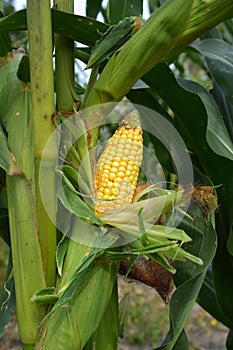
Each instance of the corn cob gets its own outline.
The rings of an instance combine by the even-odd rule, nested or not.
[[[112,210],[131,203],[133,199],[134,194],[137,184],[139,169],[142,159],[143,146],[142,139],[142,131],[138,115],[133,111],[125,117],[112,137],[108,141],[106,146],[97,163],[94,182],[96,199],[95,204],[96,215]]]

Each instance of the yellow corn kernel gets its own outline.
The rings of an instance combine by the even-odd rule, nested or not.
[[[95,204],[96,215],[112,210],[131,203],[133,198],[137,183],[139,168],[141,164],[143,148],[142,131],[137,113],[133,111],[125,117],[112,137],[108,141],[106,146],[97,163],[94,181],[95,195],[96,199]]]

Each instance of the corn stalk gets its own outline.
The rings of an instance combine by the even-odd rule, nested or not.
[[[55,145],[44,157],[42,169],[41,160],[42,154],[49,137],[54,130],[52,122],[52,115],[54,111],[53,80],[52,41],[51,22],[50,1],[44,0],[39,2],[34,0],[28,0],[27,7],[27,16],[30,52],[30,68],[32,96],[32,114],[33,124],[34,146],[35,171],[36,181],[36,199],[38,218],[38,227],[40,238],[43,264],[46,280],[48,286],[53,286],[55,282],[56,267],[55,266],[56,240],[56,228],[48,216],[46,207],[49,208],[49,212],[53,214],[53,218],[55,221],[56,213],[56,201],[55,178],[54,170],[57,157]],[[43,185],[43,193],[47,194],[47,198],[42,201],[39,184],[39,172],[41,172],[47,180]]]
[[[38,335],[39,324],[45,315],[46,306],[40,306],[32,302],[31,298],[37,290],[53,285],[55,281],[55,265],[56,229],[49,219],[41,199],[39,185],[39,179],[40,159],[47,140],[53,130],[51,116],[54,109],[53,96],[53,80],[52,57],[51,30],[50,3],[46,1],[36,2],[38,1],[28,1],[28,24],[30,51],[30,62],[31,84],[18,82],[12,86],[11,97],[12,102],[4,118],[8,135],[8,145],[13,155],[15,163],[14,171],[10,171],[7,176],[8,199],[12,254],[17,304],[17,316],[21,341],[24,349],[33,349]],[[46,174],[47,181],[45,185],[49,194],[49,201],[45,204],[50,206],[50,211],[56,212],[55,189],[54,166],[55,155],[53,151],[47,155],[47,164],[43,170]]]
[[[39,242],[37,217],[36,213],[35,194],[35,180],[33,150],[30,146],[32,139],[32,122],[30,119],[30,109],[29,104],[30,94],[28,87],[24,87],[24,91],[20,93],[6,116],[8,133],[8,144],[18,165],[16,171],[7,175],[7,184],[8,206],[11,237],[11,244],[14,276],[16,292],[17,316],[19,330],[22,343],[24,349],[33,349],[37,336],[38,326],[45,313],[44,307],[39,306],[31,302],[31,297],[37,290],[46,286]],[[17,112],[20,117],[16,120]],[[17,133],[17,140],[15,136]]]

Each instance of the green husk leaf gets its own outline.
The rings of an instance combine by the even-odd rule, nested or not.
[[[45,288],[38,291],[32,296],[31,301],[39,303],[44,303],[53,304],[58,300],[58,296],[56,293],[56,288],[54,287],[47,287],[49,288]]]
[[[71,183],[64,174],[60,171],[58,171],[58,175],[62,178],[62,188],[58,189],[58,197],[61,201],[64,206],[72,213],[79,217],[80,218],[98,225],[102,225],[102,221],[98,218],[97,218],[93,212],[83,200],[82,200],[77,192]]]
[[[51,312],[44,321],[42,329],[43,336],[36,345],[35,350],[39,350],[42,346],[44,350],[54,348],[58,350],[64,349],[69,344],[69,350],[82,350],[90,338],[99,326],[107,306],[111,297],[117,274],[118,265],[107,259],[97,259],[89,268],[80,273],[77,277],[61,296],[58,301],[54,306]],[[57,339],[61,339],[61,343],[57,342]],[[72,338],[72,344],[70,341]]]
[[[61,277],[62,273],[62,270],[64,262],[68,247],[69,242],[68,237],[64,235],[60,241],[59,242],[57,247],[56,256],[56,260],[58,273]]]
[[[107,306],[103,315],[99,326],[88,342],[84,349],[85,350],[115,350],[117,346],[119,331],[119,320],[118,299],[117,282],[116,280],[110,300]]]
[[[121,229],[124,227],[126,230],[129,225],[132,226],[138,227],[138,214],[140,210],[142,210],[141,215],[144,222],[148,222],[152,220],[156,221],[161,214],[169,210],[173,207],[177,205],[181,200],[182,195],[182,191],[178,192],[175,192],[151,198],[130,204],[112,212],[110,211],[100,215],[100,219],[106,223]]]
[[[8,147],[7,138],[5,134],[1,125],[0,126],[0,167],[6,171],[7,173],[18,172],[19,172],[18,167],[17,169],[16,161],[13,155],[10,151]]]
[[[0,295],[0,337],[3,335],[5,330],[11,319],[13,314],[14,314],[16,307],[15,287],[14,282],[12,267],[12,258],[11,254],[10,254],[8,262],[7,272],[6,273],[5,282],[1,290]]]
[[[119,337],[123,339],[124,335],[127,324],[128,315],[129,311],[130,293],[126,293],[122,298],[120,301],[119,306]]]

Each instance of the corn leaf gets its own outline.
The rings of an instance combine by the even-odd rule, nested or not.
[[[80,218],[98,225],[102,225],[102,221],[98,218],[96,217],[94,213],[88,206],[80,197],[78,192],[75,189],[71,183],[64,174],[60,171],[58,171],[59,176],[62,178],[62,184],[61,188],[58,188],[58,197],[61,201],[64,206],[72,213],[79,217]]]
[[[208,118],[207,123],[207,129],[206,138],[209,145],[212,150],[219,155],[227,158],[233,161],[233,144],[230,138],[227,130],[219,110],[212,96],[200,85],[194,82],[182,79],[177,80],[181,86],[187,90],[198,95],[201,99],[206,109],[207,114]]]
[[[30,81],[30,75],[29,60],[29,56],[24,54],[19,64],[18,71],[17,70],[17,75],[18,79],[26,84],[28,84]]]
[[[10,151],[8,147],[7,140],[6,136],[1,125],[0,126],[0,167],[6,171],[7,173],[10,172],[14,171],[13,172],[17,170],[17,168],[13,154]]]
[[[226,327],[231,328],[232,324],[223,313],[219,306],[216,299],[216,295],[213,283],[212,269],[211,265],[208,269],[206,276],[197,299],[198,304],[200,305],[208,312],[217,320],[226,326]]]
[[[0,337],[2,336],[15,311],[16,307],[15,288],[14,284],[14,280],[12,270],[12,259],[11,254],[10,254],[8,262],[7,272],[6,273],[5,282],[0,292]]]
[[[158,252],[164,252],[172,248],[176,249],[177,247],[178,249],[178,244],[172,242],[167,241],[163,242],[159,242],[161,243],[147,245],[146,247],[137,248],[128,250],[123,252],[119,252],[109,251],[104,252],[104,256],[113,259],[122,259],[127,258],[132,255],[143,255],[152,254]]]
[[[86,68],[87,69],[91,68],[100,64],[106,59],[108,58],[124,44],[131,36],[135,28],[137,21],[132,17],[127,17],[122,20],[115,26],[110,27],[107,32],[103,34],[101,39],[97,41],[93,49],[88,61]]]
[[[127,97],[135,104],[145,106],[154,110],[171,122],[171,118],[165,109],[161,107],[161,106],[157,100],[155,95],[152,90],[153,89],[147,88],[140,88],[134,87],[128,92]],[[175,173],[174,165],[172,161],[171,155],[167,148],[163,144],[158,138],[151,134],[148,134],[149,139],[153,143],[156,156],[162,166],[168,181],[170,180],[170,173]],[[144,110],[141,110],[142,115]],[[144,133],[145,135],[145,130]]]
[[[124,335],[127,325],[128,314],[129,312],[130,293],[126,293],[122,298],[120,301],[119,306],[119,335],[122,339],[124,336]]]
[[[61,277],[62,273],[62,269],[64,264],[65,257],[67,252],[69,242],[68,238],[64,235],[60,241],[59,242],[57,248],[56,257],[56,261],[58,273]]]
[[[140,17],[142,16],[143,8],[143,1],[141,0],[110,0],[108,4],[108,12],[107,10],[109,22],[112,24],[116,24],[117,23],[123,18],[130,16],[135,16]]]
[[[104,33],[109,27],[108,25],[89,17],[79,16],[67,13],[54,9],[52,9],[52,23],[54,32],[65,36],[81,43],[89,46],[93,46],[97,40],[101,38],[101,34],[99,33]],[[26,10],[21,10],[6,17],[0,21],[0,32],[22,30],[27,30],[26,14]]]
[[[221,216],[224,209],[224,218],[222,221],[224,227],[225,235],[229,235],[229,229],[232,225],[233,219],[233,205],[232,207],[233,185],[232,178],[230,169],[233,169],[233,164],[231,160],[218,155],[210,148],[206,139],[207,127],[208,120],[206,108],[198,95],[183,88],[176,80],[172,72],[166,64],[161,62],[150,71],[143,79],[149,86],[153,87],[162,98],[164,98],[176,114],[176,116],[174,124],[184,141],[189,151],[195,165],[200,171],[210,177],[215,185],[222,185],[216,189],[221,205],[218,212]],[[196,138],[192,135],[198,135],[199,142],[196,142]]]
[[[186,242],[190,242],[191,240],[190,236],[183,230],[179,229],[180,228],[175,228],[162,225],[152,225],[147,232],[148,239],[149,239],[152,243],[154,239],[166,238],[180,241],[182,243]]]
[[[11,40],[10,36],[8,32],[4,32],[0,34],[0,58],[2,58],[7,57],[10,52],[12,51],[12,47]],[[3,18],[4,16],[1,10],[0,12],[0,18]]]
[[[96,18],[99,12],[101,12],[102,6],[102,0],[87,0],[86,3],[86,16],[94,18]]]
[[[17,73],[19,62],[22,58],[22,54],[15,52],[13,57],[11,57],[6,61],[4,63],[0,68],[0,99],[1,103],[0,114],[0,121],[2,121],[4,116],[5,116],[8,107],[9,93],[12,88],[13,82],[14,84],[17,78]],[[0,22],[1,24],[1,19]]]
[[[233,97],[231,92],[232,88],[233,70],[233,49],[231,45],[224,41],[216,38],[210,38],[199,41],[192,45],[193,47],[205,56],[206,62],[212,76],[221,88],[226,98],[229,102],[233,103]]]
[[[39,303],[53,304],[58,300],[58,296],[56,293],[56,289],[53,287],[47,287],[49,288],[45,288],[38,291],[32,296],[31,301]]]
[[[187,246],[189,253],[199,256],[203,261],[203,265],[193,265],[194,263],[190,261],[176,263],[177,272],[174,277],[177,288],[171,298],[169,306],[170,322],[170,329],[163,343],[157,350],[167,350],[173,349],[183,332],[184,327],[187,321],[192,308],[198,296],[208,268],[211,263],[216,251],[216,233],[210,221],[207,223],[204,215],[198,207],[199,206],[194,206],[189,209],[189,214],[193,217],[192,221],[189,217],[185,217],[181,223],[180,228],[184,229],[193,239],[192,245]]]
[[[6,208],[2,208],[0,205],[0,237],[6,242],[9,247],[10,245],[10,238],[9,223],[8,212]],[[1,193],[0,195],[0,203],[1,201]]]

